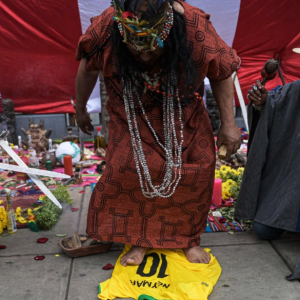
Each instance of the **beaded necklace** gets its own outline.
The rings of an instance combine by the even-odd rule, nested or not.
[[[149,198],[159,197],[166,198],[171,197],[175,192],[181,178],[182,161],[181,157],[183,141],[184,141],[181,102],[178,91],[176,76],[173,74],[167,78],[167,92],[163,94],[163,101],[162,105],[163,115],[164,137],[164,144],[161,143],[146,114],[144,106],[138,93],[131,80],[123,81],[124,89],[124,103],[133,149],[134,157],[141,187],[144,197]],[[136,107],[134,99],[134,95],[135,95],[143,116],[158,145],[162,148],[165,154],[166,164],[166,169],[164,178],[162,183],[158,185],[154,185],[152,180],[146,160],[138,127],[136,113]],[[179,107],[177,113],[180,125],[180,141],[177,140],[174,104],[175,96]],[[153,85],[157,86],[156,81]]]

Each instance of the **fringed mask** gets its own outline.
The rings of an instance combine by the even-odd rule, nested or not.
[[[119,31],[124,40],[124,43],[130,44],[135,50],[142,52],[147,52],[156,50],[156,49],[164,47],[164,42],[167,38],[173,25],[173,10],[168,0],[113,0],[112,3],[116,10],[116,13],[113,18],[118,24]]]

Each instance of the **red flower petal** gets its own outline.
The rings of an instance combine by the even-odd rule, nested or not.
[[[82,191],[78,192],[82,194],[86,192],[83,190]]]
[[[38,241],[36,242],[41,243],[46,243],[48,240],[48,238],[40,238],[36,240]]]
[[[8,248],[4,245],[0,245],[0,249],[5,249]]]
[[[109,270],[114,269],[114,266],[113,265],[108,263],[108,264],[101,269],[105,270]]]
[[[44,260],[45,258],[45,256],[37,256],[33,258],[36,260]]]
[[[73,208],[72,206],[71,211],[74,212],[79,210],[79,208]]]

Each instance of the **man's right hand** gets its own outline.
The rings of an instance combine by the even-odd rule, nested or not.
[[[81,130],[83,132],[89,135],[91,135],[91,133],[94,129],[94,126],[92,125],[90,116],[85,108],[80,109],[76,107],[76,121],[78,126]]]

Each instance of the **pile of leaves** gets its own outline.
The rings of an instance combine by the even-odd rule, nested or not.
[[[54,204],[48,197],[45,197],[44,201],[43,199],[43,204],[41,208],[33,212],[35,216],[36,222],[37,227],[41,230],[48,230],[52,229],[57,222],[62,212],[62,209],[61,209]],[[53,194],[60,203],[61,203],[71,204],[75,202],[71,199],[66,187],[64,186],[59,186],[54,190],[52,192]]]

